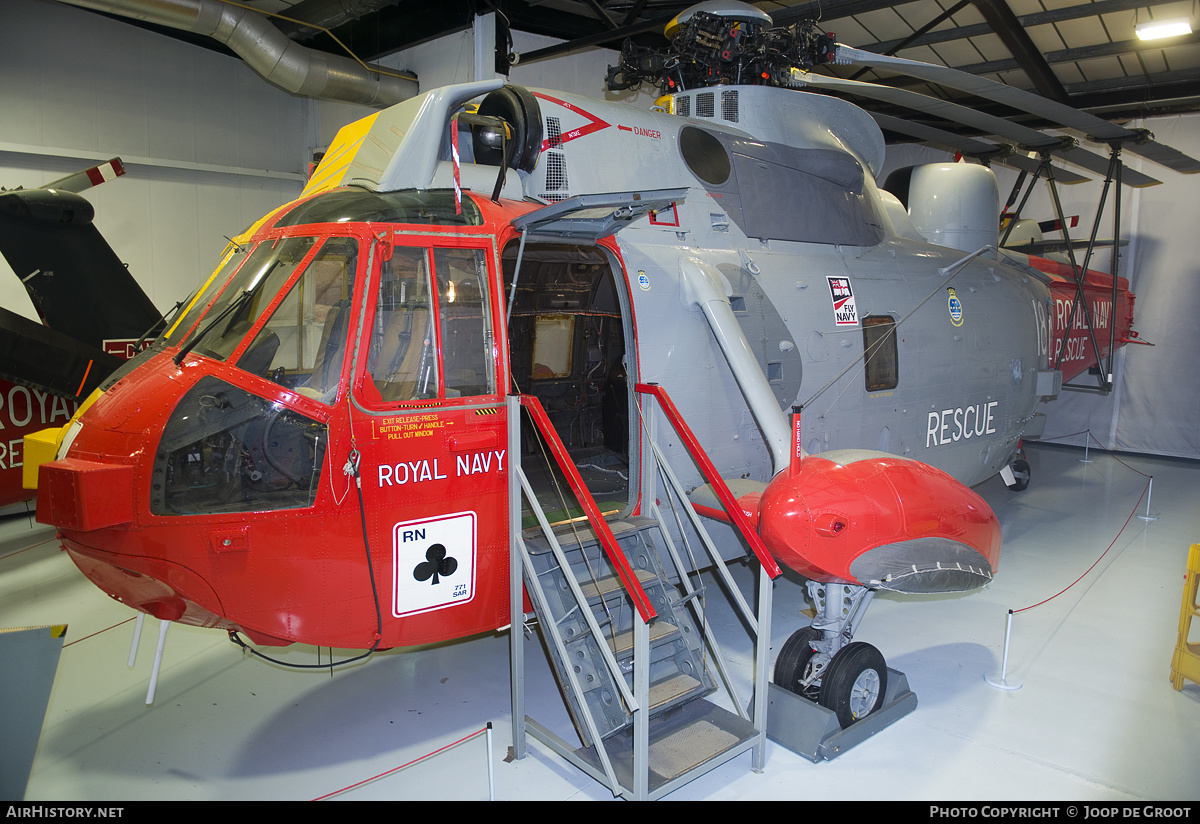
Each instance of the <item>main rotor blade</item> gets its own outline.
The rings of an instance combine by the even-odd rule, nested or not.
[[[945,147],[972,157],[994,162],[1031,173],[1037,173],[1041,166],[1040,161],[1018,153],[1012,147],[963,136],[934,127],[875,112],[868,112],[882,128],[901,134],[905,134],[928,143]],[[1069,184],[1085,182],[1091,179],[1055,165],[1054,170],[1055,179],[1060,183]]]
[[[1051,240],[1033,241],[1017,244],[1011,244],[1004,247],[1006,249],[1023,253],[1041,256],[1050,253],[1065,252],[1068,248],[1075,249],[1086,249],[1091,241],[1083,239],[1067,241],[1060,239],[1049,239]],[[1128,240],[1123,240],[1116,243],[1112,240],[1097,240],[1092,245],[1096,248],[1105,248],[1117,245],[1122,247],[1128,245]]]
[[[108,161],[97,165],[84,171],[78,172],[39,187],[43,189],[50,189],[78,193],[117,177],[126,174],[121,158],[113,158]]]
[[[1109,159],[1076,146],[1073,140],[1046,134],[1019,124],[950,101],[942,100],[905,89],[809,73],[800,73],[798,82],[877,100],[932,115],[1012,141],[1024,148],[1051,153],[1102,176],[1108,175]],[[1160,184],[1157,179],[1126,168],[1122,174],[1122,182],[1133,187],[1139,187]]]
[[[1131,130],[1090,114],[1030,92],[947,67],[868,52],[838,44],[836,53],[839,61],[879,68],[884,68],[962,91],[1030,113],[1084,133],[1097,142],[1118,142],[1127,150],[1179,172],[1190,173],[1200,172],[1200,162],[1174,149],[1154,142],[1150,133],[1144,130]]]

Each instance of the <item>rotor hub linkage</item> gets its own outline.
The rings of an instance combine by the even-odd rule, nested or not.
[[[815,21],[808,20],[784,27],[768,28],[761,22],[696,11],[671,36],[669,49],[663,50],[641,47],[628,40],[623,46],[619,65],[608,68],[607,83],[611,92],[637,88],[643,82],[651,82],[664,94],[723,84],[787,86],[793,69],[807,70],[834,60],[836,41],[834,34],[818,31]]]

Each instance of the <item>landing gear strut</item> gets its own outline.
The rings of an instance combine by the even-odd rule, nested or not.
[[[808,590],[817,613],[811,624],[794,632],[783,645],[776,660],[768,719],[768,737],[813,761],[831,759],[915,709],[916,700],[903,673],[888,669],[881,653],[870,644],[851,640],[875,592],[861,585],[808,583]]]
[[[809,594],[817,609],[817,615],[810,626],[797,630],[782,647],[775,666],[774,683],[834,711],[842,727],[847,727],[881,707],[887,684],[887,669],[882,654],[871,645],[860,642],[850,642],[875,592],[862,586],[843,584],[823,584],[809,581]]]

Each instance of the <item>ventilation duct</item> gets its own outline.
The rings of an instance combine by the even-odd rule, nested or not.
[[[260,13],[216,0],[62,0],[68,4],[211,37],[229,47],[266,80],[287,92],[316,99],[359,104],[383,108],[413,97],[419,92],[416,80],[384,74],[365,68],[355,60],[310,49],[293,42]]]

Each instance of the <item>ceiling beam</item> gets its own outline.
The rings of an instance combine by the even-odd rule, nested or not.
[[[1068,63],[1124,54],[1132,54],[1144,50],[1162,50],[1163,44],[1132,39],[1118,42],[1105,43],[1076,48],[1052,51],[1045,54],[1045,61],[1050,64]],[[960,70],[972,74],[988,74],[1013,70],[1021,68],[1015,59],[1007,58],[1000,60],[983,62],[959,67]],[[1171,46],[1200,45],[1200,33],[1193,33],[1172,39]]]
[[[626,39],[649,35],[657,35],[661,45],[665,47],[667,41],[662,35],[665,25],[676,15],[672,14],[662,18],[639,22],[581,36],[550,46],[525,53],[520,56],[520,63],[529,63],[558,56],[586,48],[602,46],[620,50],[621,45]],[[513,27],[528,31],[528,27],[518,26],[514,20]]]
[[[1068,97],[1067,92],[1010,8],[1004,0],[974,0],[974,4],[1003,43],[1042,96],[1066,104]]]
[[[1095,3],[1072,6],[1017,16],[1018,23],[1026,29],[1041,25],[1046,25],[1108,14],[1127,12],[1178,2],[1178,0],[1101,0]],[[925,33],[911,40],[907,45],[912,47],[930,45],[990,34],[991,30],[985,22],[971,25]],[[905,40],[899,38],[870,44],[858,44],[857,48],[878,53],[888,53]]]
[[[445,35],[467,30],[472,24],[482,2],[475,0],[441,0],[432,4],[426,0],[397,0],[399,1],[346,22],[331,31],[352,52],[368,62]],[[342,48],[326,34],[320,33],[311,37],[310,46],[333,53],[343,53]]]

